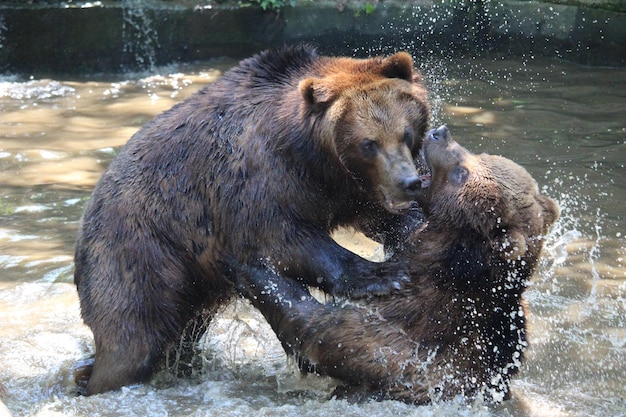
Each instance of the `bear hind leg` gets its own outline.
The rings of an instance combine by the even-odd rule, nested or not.
[[[119,348],[113,349],[104,349],[96,344],[96,353],[91,364],[86,364],[80,372],[81,379],[76,378],[81,393],[85,395],[91,395],[117,389],[123,386],[144,382],[150,378],[159,359],[159,355],[155,352],[146,351],[145,349],[123,349]]]

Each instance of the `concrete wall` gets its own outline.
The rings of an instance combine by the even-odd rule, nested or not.
[[[285,6],[279,13],[254,7],[209,6],[206,2],[185,0],[151,1],[128,0],[103,2],[0,1],[0,72],[37,75],[106,72],[145,68],[170,62],[200,60],[221,56],[240,58],[266,47],[300,41],[312,41],[325,53],[352,54],[385,53],[399,48],[412,50],[415,54],[444,52],[448,54],[529,54],[553,56],[590,65],[626,66],[626,0],[562,0],[557,2],[508,0],[503,1],[479,0],[435,1],[431,0],[368,2],[376,6],[373,11],[364,9],[365,2],[311,1],[299,0],[296,7]]]

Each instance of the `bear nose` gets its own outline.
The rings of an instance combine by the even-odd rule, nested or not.
[[[447,138],[449,134],[449,133],[448,129],[446,125],[443,125],[439,127],[440,128],[430,130],[428,133],[428,136],[431,140],[436,141],[443,140]]]
[[[420,176],[416,175],[412,175],[403,179],[401,184],[403,191],[409,194],[413,194],[420,190],[421,188],[421,180]]]

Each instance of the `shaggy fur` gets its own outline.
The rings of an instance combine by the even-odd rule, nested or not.
[[[452,140],[445,125],[430,133],[424,144],[425,159],[431,168],[430,186],[422,190],[417,200],[426,213],[427,224],[409,238],[408,243],[395,257],[409,261],[411,282],[401,293],[370,300],[367,304],[348,302],[321,304],[311,297],[305,287],[296,283],[275,280],[254,268],[240,265],[236,273],[247,278],[240,288],[266,316],[288,352],[298,355],[303,369],[338,378],[345,385],[336,392],[357,399],[362,396],[400,400],[412,403],[424,403],[436,399],[449,399],[461,393],[469,397],[482,393],[496,402],[508,396],[510,379],[518,371],[527,344],[525,312],[522,295],[537,264],[542,246],[542,238],[558,217],[558,207],[551,199],[540,194],[533,178],[520,166],[505,158],[483,154],[475,156]]]
[[[422,221],[418,211],[406,213],[421,185],[414,163],[426,131],[429,110],[424,89],[407,53],[399,53],[386,58],[363,59],[321,57],[310,47],[300,46],[268,51],[243,61],[214,83],[144,125],[121,150],[97,184],[82,219],[75,252],[75,277],[84,321],[95,334],[95,363],[77,376],[86,394],[94,394],[148,379],[167,348],[178,340],[191,319],[206,327],[213,311],[237,293],[221,272],[220,263],[224,260],[253,265],[264,271],[279,271],[280,279],[300,281],[336,295],[359,297],[372,293],[388,293],[408,274],[402,262],[379,264],[362,259],[336,244],[329,235],[338,226],[352,226],[392,248]]]

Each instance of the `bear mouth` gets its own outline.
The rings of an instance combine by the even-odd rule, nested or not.
[[[430,186],[432,178],[431,173],[420,173],[421,187],[422,189],[427,188]]]
[[[402,214],[408,211],[412,204],[413,200],[403,201],[396,201],[391,198],[383,193],[384,197],[384,203],[386,210],[394,214]]]
[[[432,170],[425,156],[423,150],[419,153],[419,157],[414,160],[415,165],[420,181],[420,186],[419,190],[413,190],[410,197],[401,192],[397,195],[381,186],[379,190],[382,196],[383,204],[386,210],[394,214],[402,214],[408,211],[412,206],[414,201],[423,197],[430,186],[432,181]]]
[[[409,196],[403,193],[399,193],[399,195],[395,195],[392,193],[388,193],[384,187],[380,187],[379,191],[382,196],[383,204],[386,210],[394,214],[402,214],[407,212],[413,205],[413,204],[430,185],[431,181],[430,173],[419,173],[420,183],[420,189],[415,193]]]

